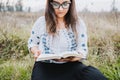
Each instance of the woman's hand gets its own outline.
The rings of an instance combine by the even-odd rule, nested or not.
[[[73,57],[73,56],[65,58],[59,59],[55,59],[55,61],[62,62],[71,62],[80,61],[81,60],[83,55],[81,53],[79,57]]]
[[[34,54],[34,56],[35,62],[36,60],[40,54],[42,52],[40,50],[36,50]]]
[[[82,59],[79,57],[72,57],[70,60],[70,62],[79,61]]]
[[[55,61],[62,62],[72,62],[81,60],[81,58],[79,57],[66,57],[68,58],[59,59],[55,59]]]
[[[32,46],[31,51],[34,55],[34,56],[35,62],[36,60],[41,53],[40,49],[39,51],[37,47],[33,47]]]

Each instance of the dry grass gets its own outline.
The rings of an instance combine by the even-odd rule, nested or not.
[[[26,53],[27,48],[23,46],[25,46],[27,45],[27,41],[30,35],[30,32],[33,24],[37,18],[44,14],[34,13],[0,13],[0,37],[1,35],[0,42],[0,55],[2,55],[1,59],[0,60],[0,71],[1,69],[0,76],[0,80],[19,80],[28,80],[30,77],[30,75],[34,61],[30,54],[29,55],[27,51]],[[119,65],[120,61],[120,13],[116,13],[118,14],[116,15],[113,13],[80,13],[81,18],[84,20],[87,26],[88,32],[88,41],[89,51],[88,60],[84,62],[84,63],[88,65],[92,65],[100,69],[109,79],[110,80],[119,80],[120,78],[120,63]],[[18,56],[18,57],[25,53],[28,54],[23,56],[18,59],[14,56]],[[12,57],[8,59],[8,58],[10,55],[14,55]],[[16,73],[18,74],[14,75],[12,74]],[[13,52],[17,55],[12,54]],[[6,59],[8,61],[3,61]]]

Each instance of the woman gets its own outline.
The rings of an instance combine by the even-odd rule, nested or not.
[[[31,35],[28,42],[28,46],[30,51],[34,54],[35,60],[36,60],[38,56],[42,54],[46,54],[55,53],[55,54],[66,51],[75,51],[79,54],[80,54],[79,58],[77,57],[70,57],[62,59],[56,59],[39,61],[35,61],[31,78],[31,80],[107,80],[101,72],[95,68],[91,66],[87,66],[81,63],[86,57],[88,52],[87,41],[87,34],[86,27],[84,23],[77,15],[75,7],[75,0],[47,0],[45,15],[45,16],[40,17],[35,23],[31,32]]]

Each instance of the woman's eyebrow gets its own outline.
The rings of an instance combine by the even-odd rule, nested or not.
[[[53,2],[58,3],[60,2],[55,1],[51,1]]]
[[[56,1],[52,1],[59,4],[62,4]],[[62,3],[68,2],[69,3],[71,1],[65,1],[63,2]]]

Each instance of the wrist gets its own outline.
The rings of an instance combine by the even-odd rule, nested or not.
[[[33,47],[32,46],[31,51],[33,54],[37,53],[38,49],[37,47]]]

